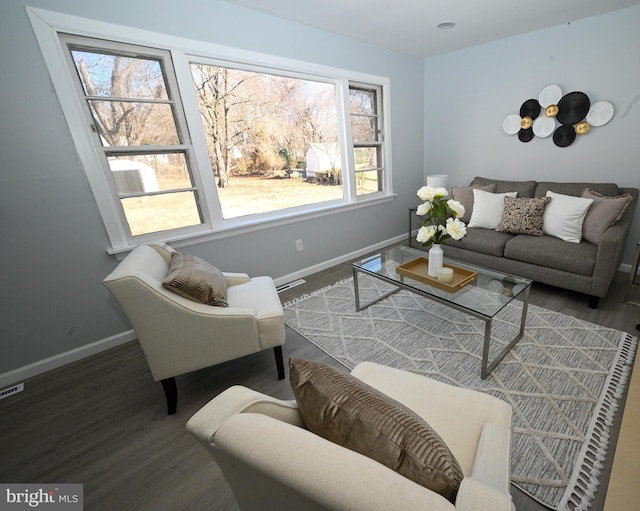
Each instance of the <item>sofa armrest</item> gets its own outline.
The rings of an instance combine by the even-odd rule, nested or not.
[[[462,482],[457,495],[456,502],[456,510],[461,511],[515,511],[511,496],[495,489],[473,478],[465,478]]]
[[[593,279],[591,295],[601,297],[605,296],[613,279],[619,268],[624,253],[626,240],[629,228],[623,225],[615,224],[607,229],[599,240],[598,247],[593,275]]]

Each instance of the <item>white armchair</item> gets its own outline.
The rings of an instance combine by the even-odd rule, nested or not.
[[[231,488],[242,511],[322,510],[351,511],[428,510],[511,511],[515,509],[510,494],[510,465],[512,430],[512,410],[509,404],[495,397],[472,390],[453,387],[416,374],[364,361],[351,374],[410,408],[429,423],[445,442],[459,463],[464,476],[454,505],[442,496],[404,477],[393,470],[363,455],[330,442],[306,430],[295,401],[282,401],[240,386],[231,387],[212,400],[190,419],[186,427],[207,449],[218,464]]]
[[[137,246],[103,282],[122,308],[132,324],[154,379],[161,382],[167,399],[168,414],[175,414],[177,406],[177,389],[175,376],[255,353],[268,348],[274,349],[279,380],[284,378],[284,367],[282,349],[285,339],[283,309],[273,281],[270,277],[250,277],[243,273],[223,273],[227,282],[227,308],[201,304],[183,297],[163,287],[162,283],[169,271],[173,249],[162,243]]]

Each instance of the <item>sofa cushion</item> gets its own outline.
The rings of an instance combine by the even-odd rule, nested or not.
[[[473,189],[475,188],[494,193],[496,187],[493,183],[487,186],[451,187],[451,198],[461,203],[465,209],[465,214],[460,218],[462,222],[467,223],[469,222],[473,210],[474,198]]]
[[[548,191],[550,191],[561,194],[579,197],[584,189],[588,188],[604,195],[614,196],[619,194],[619,189],[617,185],[612,183],[585,183],[563,182],[539,182],[536,187],[534,195],[536,197],[544,197]]]
[[[496,227],[496,231],[517,234],[524,234],[538,236],[542,236],[543,217],[546,205],[550,202],[551,198],[547,197],[535,198],[512,198],[507,196],[505,199],[505,206],[500,224]]]
[[[581,275],[592,276],[595,265],[597,252],[597,246],[589,242],[573,243],[567,243],[560,239],[551,236],[535,237],[524,235],[517,235],[507,242],[504,249],[504,256],[511,259]]]
[[[190,254],[178,252],[173,252],[169,272],[163,282],[164,287],[184,297],[200,303],[215,306],[228,307],[226,280],[222,272],[207,262]]]
[[[458,241],[451,239],[447,240],[447,245],[484,254],[500,257],[504,255],[504,249],[506,244],[514,235],[507,233],[498,232],[492,229],[476,228],[468,228],[466,237]]]
[[[587,188],[581,192],[581,197],[594,200],[587,213],[583,225],[583,238],[593,243],[598,244],[600,239],[606,230],[619,219],[633,199],[629,193],[612,197],[608,197]]]
[[[547,196],[552,199],[545,209],[542,229],[545,234],[559,238],[566,242],[575,243],[579,243],[582,238],[582,228],[585,216],[593,200],[584,198],[555,193],[548,190]]]
[[[437,433],[415,412],[351,375],[325,364],[291,358],[290,363],[290,380],[305,426],[312,432],[330,441],[371,458],[419,484],[442,495],[453,503],[464,475],[456,459]]]
[[[471,186],[485,186],[491,184],[495,184],[496,188],[495,193],[502,193],[516,191],[519,197],[534,197],[534,193],[536,188],[537,182],[535,181],[514,181],[490,179],[482,177],[475,177],[471,183]]]
[[[516,197],[517,192],[495,193],[487,192],[477,188],[473,188],[474,200],[474,208],[468,226],[471,227],[479,227],[489,229],[495,229],[500,223],[504,209],[504,201],[505,197]]]

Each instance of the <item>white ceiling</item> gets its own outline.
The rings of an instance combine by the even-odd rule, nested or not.
[[[224,0],[231,3],[275,16],[393,49],[406,54],[429,57],[521,34],[561,25],[640,4],[640,0]],[[448,30],[437,29],[436,24],[452,20],[457,25]]]

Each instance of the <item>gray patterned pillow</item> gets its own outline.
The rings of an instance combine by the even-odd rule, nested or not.
[[[515,234],[524,234],[538,236],[544,236],[542,229],[545,206],[550,202],[551,197],[527,198],[514,198],[505,196],[505,205],[501,221],[495,230],[501,232],[505,232]]]
[[[407,478],[455,502],[457,491],[464,476],[458,462],[440,436],[418,414],[355,377],[325,364],[292,358],[290,362],[290,380],[305,426],[312,432],[332,442],[376,460]]]
[[[226,279],[220,270],[203,260],[187,253],[173,252],[168,275],[163,282],[164,287],[184,297],[200,303],[214,306],[227,307],[227,288]]]

